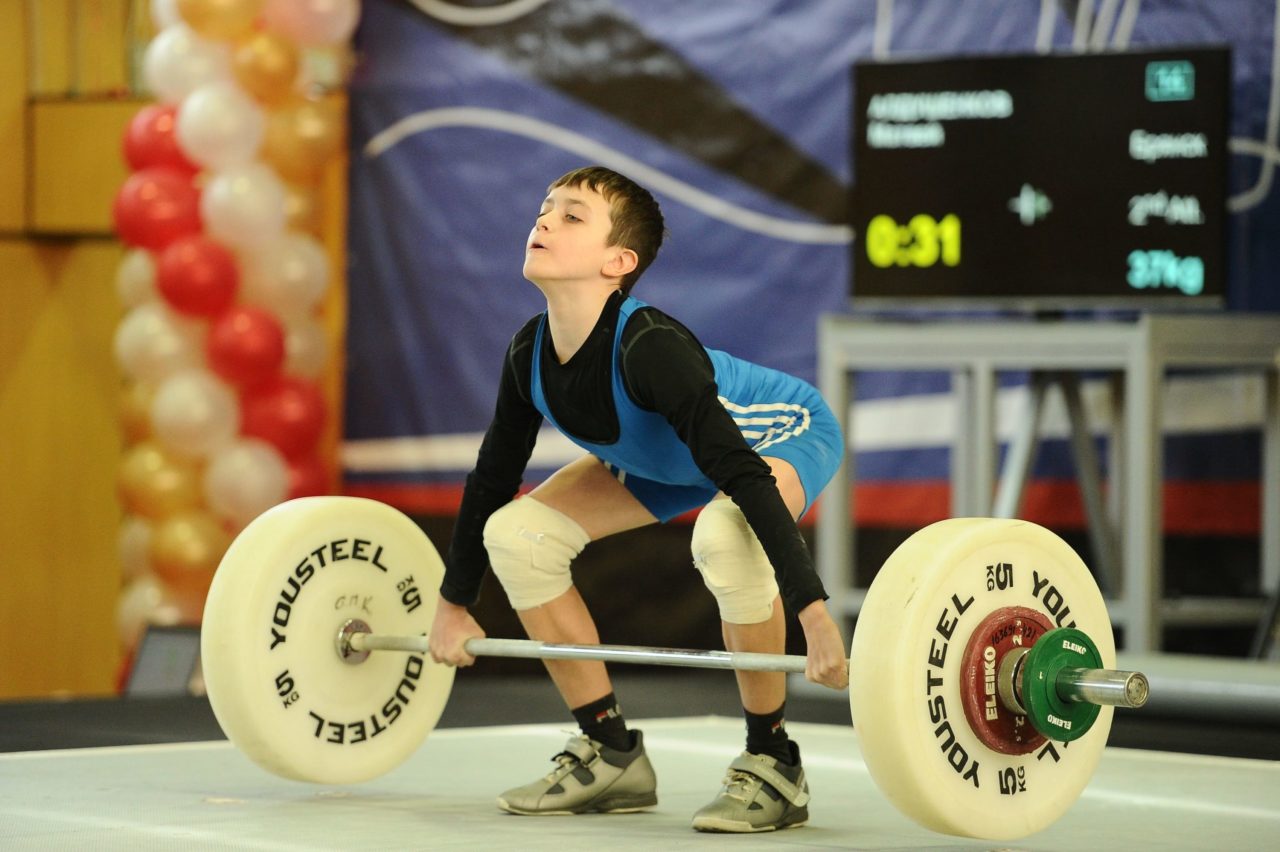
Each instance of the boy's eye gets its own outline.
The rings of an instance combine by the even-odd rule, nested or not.
[[[580,219],[572,214],[566,213],[565,218],[570,221],[581,221]]]

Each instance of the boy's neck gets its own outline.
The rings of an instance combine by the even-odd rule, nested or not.
[[[617,286],[610,285],[598,287],[546,289],[548,324],[556,357],[561,364],[566,363],[581,347],[595,326],[605,305],[612,294],[618,290]]]

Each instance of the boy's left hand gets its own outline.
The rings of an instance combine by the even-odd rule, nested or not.
[[[805,635],[807,647],[807,663],[805,675],[807,680],[839,690],[847,688],[849,681],[848,661],[846,647],[839,628],[829,613],[824,601],[818,600],[805,607],[798,616]]]

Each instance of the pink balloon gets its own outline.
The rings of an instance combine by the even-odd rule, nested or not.
[[[280,323],[272,314],[259,308],[240,304],[231,308],[213,321],[209,331],[206,350],[210,368],[225,380],[242,388],[254,387],[277,377],[285,360],[285,342],[283,329]]]
[[[168,246],[160,256],[156,271],[156,287],[171,306],[180,313],[197,316],[211,317],[225,311],[234,301],[239,284],[239,273],[236,259],[232,252],[214,240],[200,235],[194,235],[177,240]]]
[[[117,232],[124,243],[157,251],[177,239],[201,231],[200,194],[193,184],[190,174],[166,167],[150,167],[135,172],[127,178],[115,197],[113,208],[113,216]]]
[[[264,29],[290,39],[303,46],[320,46],[337,44],[349,40],[359,19],[360,9],[358,0],[267,0],[262,13]]]

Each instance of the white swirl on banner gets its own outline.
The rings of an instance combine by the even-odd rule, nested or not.
[[[652,191],[666,195],[704,214],[745,230],[786,241],[813,244],[844,244],[853,241],[853,231],[849,226],[820,224],[783,219],[747,209],[703,191],[590,138],[540,120],[510,112],[478,107],[454,107],[423,111],[401,119],[375,135],[365,146],[364,154],[371,158],[379,156],[408,137],[427,131],[449,127],[468,127],[495,130],[519,135],[555,146],[627,175]]]
[[[546,3],[550,0],[510,0],[506,3],[483,7],[465,7],[456,5],[445,0],[410,0],[411,3],[426,15],[453,25],[473,27],[498,25],[512,21],[532,12]]]

